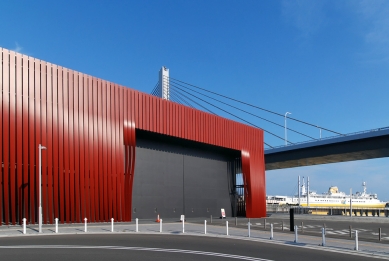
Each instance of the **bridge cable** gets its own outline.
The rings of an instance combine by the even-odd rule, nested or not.
[[[200,104],[190,98],[176,90],[173,90],[180,95],[181,95],[188,99],[194,103],[195,103],[199,106],[206,110],[210,113],[216,115],[217,115],[217,114],[210,110],[206,108]]]
[[[181,101],[183,102],[181,104],[185,106],[185,105],[192,108],[196,108],[195,107],[183,98],[178,94],[174,93],[176,92],[171,92],[172,95]]]
[[[174,78],[170,77],[169,76],[169,80],[171,80],[185,84],[193,87],[222,97],[227,99],[232,100],[239,103],[244,104],[248,106],[274,114],[280,116],[284,117],[284,115],[279,113],[268,110],[251,104],[242,101],[236,100],[238,99],[231,98],[227,96],[219,94],[215,92],[207,90],[203,88],[190,84]],[[330,132],[340,135],[344,135],[344,134],[322,127],[291,117],[289,117],[287,118],[304,124]]]
[[[238,116],[223,109],[204,100],[194,95],[189,93],[189,94],[202,101],[214,107],[215,107],[220,110],[239,119],[244,122],[248,123],[248,124],[253,126],[266,132],[280,139],[285,140],[285,139],[271,132],[264,129]],[[294,144],[293,142],[287,141],[288,142],[292,144]],[[265,143],[267,145],[272,148],[274,148],[273,147]],[[183,91],[187,93],[189,92],[185,91]]]
[[[269,122],[278,126],[284,128],[284,126],[275,122],[271,121],[259,116],[254,114],[247,111],[234,106],[219,100],[207,95],[189,88],[186,88],[194,92],[204,96],[221,103],[238,110],[248,114],[265,121]],[[318,140],[317,139],[310,136],[302,133],[290,128],[286,128],[286,129],[299,134],[303,136],[307,137],[314,140]],[[170,83],[170,85],[172,85],[176,88],[183,90],[175,84],[174,83]]]

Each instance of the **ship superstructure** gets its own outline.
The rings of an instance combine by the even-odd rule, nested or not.
[[[328,191],[321,194],[317,194],[316,192],[307,190],[303,177],[303,181],[301,186],[299,186],[300,196],[296,195],[292,197],[288,196],[266,196],[267,204],[286,205],[290,205],[307,207],[349,207],[351,202],[352,207],[357,208],[385,208],[386,202],[379,201],[377,194],[371,194],[367,193],[366,182],[362,182],[363,192],[357,192],[354,194],[347,194],[343,192],[340,192],[337,186],[333,186],[329,187]]]

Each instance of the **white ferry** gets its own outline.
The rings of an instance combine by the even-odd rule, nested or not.
[[[388,207],[389,203],[380,201],[377,196],[377,194],[370,194],[366,192],[366,182],[363,182],[363,192],[357,192],[351,196],[339,191],[338,187],[332,185],[326,193],[318,194],[312,191],[307,192],[305,185],[304,178],[300,189],[300,200],[297,195],[293,197],[285,196],[266,196],[266,203],[270,205],[293,205],[297,206],[299,205],[305,207],[350,207],[350,200],[353,208],[381,208]]]

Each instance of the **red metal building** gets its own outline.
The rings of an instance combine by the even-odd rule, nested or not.
[[[42,154],[42,199],[44,223],[53,223],[55,218],[59,218],[60,222],[81,222],[85,216],[91,222],[109,221],[112,217],[118,221],[131,221],[132,188],[135,162],[136,129],[143,130],[241,151],[242,168],[244,179],[247,217],[262,217],[266,216],[265,193],[265,176],[263,142],[263,131],[249,126],[165,100],[103,80],[8,50],[0,48],[0,109],[0,157],[2,164],[0,179],[0,215],[4,224],[17,224],[25,217],[29,223],[37,223],[38,201],[38,143],[48,147]]]

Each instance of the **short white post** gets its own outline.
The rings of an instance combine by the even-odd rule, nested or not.
[[[185,218],[183,218],[182,223],[182,233],[185,233]]]
[[[138,227],[138,218],[134,219],[136,220],[136,232],[139,232]]]
[[[111,232],[114,232],[114,218],[111,218]]]
[[[204,220],[204,234],[207,234],[207,222],[208,221]]]
[[[325,244],[325,229],[323,226],[322,231],[322,246],[325,246],[326,242]]]
[[[26,218],[23,218],[23,234],[26,234]]]
[[[250,220],[249,218],[248,227],[248,237],[251,237],[250,226]]]
[[[162,219],[160,219],[160,233],[162,233]]]
[[[55,219],[55,233],[58,233],[58,220],[60,219],[56,218]]]
[[[355,250],[358,251],[359,250],[358,241],[358,230],[355,230]]]
[[[274,239],[273,238],[273,225],[271,222],[270,227],[270,240]]]
[[[294,226],[295,234],[295,238],[294,243],[297,243],[298,241],[298,226],[296,225]]]
[[[87,232],[87,218],[84,219],[85,223],[85,232]]]
[[[229,234],[228,225],[228,221],[226,221],[226,233],[227,237]]]

